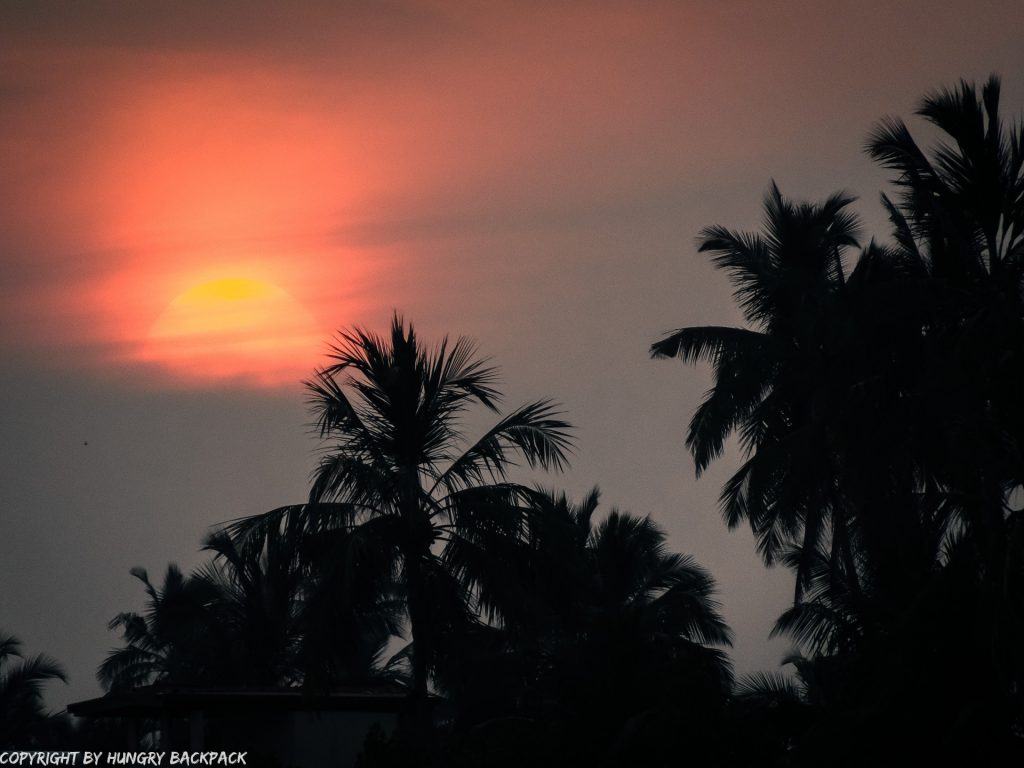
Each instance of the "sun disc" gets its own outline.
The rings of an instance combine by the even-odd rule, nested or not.
[[[312,365],[321,334],[314,319],[306,309],[283,289],[267,281],[233,277],[201,282],[178,295],[161,314],[151,328],[142,355],[143,360],[159,365],[178,377],[207,380],[244,379],[265,384],[293,381],[308,372]]]

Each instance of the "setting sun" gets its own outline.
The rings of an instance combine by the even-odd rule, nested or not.
[[[312,315],[288,293],[270,282],[246,278],[223,278],[197,284],[176,297],[161,314],[151,328],[141,356],[144,361],[158,365],[177,377],[190,380],[217,380],[243,378],[253,383],[270,385],[301,378],[308,370],[322,335]]]

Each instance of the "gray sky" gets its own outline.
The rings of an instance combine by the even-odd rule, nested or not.
[[[790,574],[760,566],[748,530],[727,531],[717,511],[717,494],[739,458],[732,450],[698,482],[683,444],[686,423],[710,382],[708,371],[648,358],[647,347],[665,332],[689,324],[739,323],[728,282],[695,253],[694,235],[708,223],[754,229],[771,178],[791,197],[816,199],[842,188],[857,195],[868,235],[886,237],[877,197],[886,179],[861,152],[866,133],[883,114],[908,116],[926,90],[1002,73],[1004,113],[1018,116],[1024,103],[1024,7],[1019,3],[445,3],[56,3],[0,1],[0,339],[6,363],[0,372],[0,627],[66,664],[72,683],[50,691],[53,706],[100,693],[93,672],[118,638],[104,627],[117,612],[142,606],[142,592],[127,570],[138,564],[159,575],[170,561],[198,565],[198,544],[208,525],[304,499],[315,452],[298,379],[313,368],[331,331],[357,323],[382,329],[393,309],[402,310],[424,337],[467,334],[502,367],[508,407],[539,397],[557,398],[578,428],[579,452],[568,475],[540,479],[578,495],[598,483],[606,505],[651,514],[671,532],[671,544],[712,570],[737,641],[733,657],[739,671],[776,667],[788,644],[766,637],[791,592]],[[261,294],[242,315],[229,313],[200,289],[240,280]]]

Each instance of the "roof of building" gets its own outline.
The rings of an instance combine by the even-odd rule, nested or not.
[[[150,717],[195,711],[209,712],[224,711],[234,713],[244,712],[311,711],[315,712],[334,711],[397,712],[406,708],[409,691],[396,685],[348,686],[325,691],[309,690],[297,687],[278,687],[260,688],[236,686],[217,686],[195,687],[155,684],[134,689],[110,692],[103,696],[70,704],[67,709],[73,715],[85,717]]]

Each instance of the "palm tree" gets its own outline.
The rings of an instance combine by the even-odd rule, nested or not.
[[[748,519],[767,562],[780,559],[796,571],[796,602],[777,625],[802,647],[797,657],[807,698],[817,697],[839,714],[812,729],[823,740],[846,738],[867,749],[870,729],[931,739],[941,730],[945,750],[984,742],[1006,746],[1024,722],[1023,603],[1024,513],[1013,500],[1024,485],[1024,409],[1019,393],[1024,370],[1024,129],[1004,127],[998,113],[999,83],[993,78],[979,93],[969,84],[927,96],[918,112],[949,136],[930,153],[919,147],[902,121],[886,120],[871,137],[867,148],[874,158],[897,173],[897,202],[882,196],[893,227],[894,245],[866,247],[846,275],[841,249],[854,243],[849,228],[829,221],[847,201],[794,208],[773,190],[766,205],[766,235],[757,237],[711,227],[702,234],[702,245],[736,281],[738,298],[753,329],[684,328],[652,347],[654,355],[713,362],[716,384],[691,421],[688,443],[700,471],[721,452],[726,437],[737,432],[748,459],[723,490],[723,506],[730,525]],[[880,700],[914,703],[903,711],[877,707]],[[962,675],[964,657],[975,660]]]
[[[225,665],[225,648],[219,640],[221,627],[212,609],[220,596],[215,584],[195,576],[185,576],[176,564],[169,564],[161,588],[152,584],[145,569],[134,567],[130,573],[144,585],[147,599],[146,613],[122,612],[109,622],[109,629],[121,629],[124,646],[110,652],[97,671],[97,677],[107,690],[123,690],[156,683],[183,685],[214,682]]]
[[[445,633],[472,624],[471,585],[456,578],[448,549],[458,543],[460,552],[479,548],[480,537],[518,529],[518,501],[527,490],[508,479],[516,455],[532,466],[558,470],[566,464],[570,425],[561,419],[554,404],[545,400],[528,404],[503,417],[472,444],[464,443],[461,420],[474,403],[497,413],[496,369],[476,357],[474,345],[464,337],[426,349],[408,324],[396,314],[387,338],[359,328],[341,334],[330,353],[331,363],[307,383],[319,438],[330,443],[314,474],[309,504],[297,508],[323,557],[351,565],[354,555],[365,559],[381,571],[380,582],[392,581],[405,607],[411,639],[412,697],[421,724],[426,714],[429,676]],[[244,535],[267,521],[256,519],[234,526],[235,535]]]
[[[143,568],[131,571],[144,585],[148,597],[146,613],[122,612],[110,624],[111,629],[121,629],[125,645],[111,653],[99,669],[99,678],[108,689],[132,688],[153,683],[184,685],[219,684],[259,686],[298,685],[328,687],[332,684],[379,681],[382,675],[380,657],[389,638],[397,631],[397,609],[381,599],[382,586],[374,582],[345,580],[329,569],[313,574],[304,555],[306,533],[301,517],[288,507],[268,513],[279,525],[265,526],[245,537],[232,537],[226,528],[212,532],[203,545],[215,558],[187,577],[173,564],[169,566],[161,588],[154,587]]]
[[[927,355],[914,385],[921,412],[916,426],[918,455],[922,471],[958,503],[957,518],[989,542],[1005,539],[1004,522],[1009,494],[1024,483],[1024,408],[1019,393],[1024,370],[1024,122],[1006,127],[999,113],[1000,82],[993,75],[980,91],[963,81],[957,90],[942,90],[927,96],[916,111],[948,136],[930,154],[919,147],[904,122],[893,119],[883,121],[868,140],[868,153],[885,167],[896,172],[897,203],[882,196],[892,222],[901,258],[915,266],[926,288],[927,305],[919,311],[921,327],[928,338]]]
[[[213,533],[206,540],[205,548],[215,554],[215,559],[198,574],[220,591],[218,614],[231,639],[239,680],[248,684],[298,684],[321,688],[339,684],[380,682],[385,677],[382,660],[387,641],[399,631],[399,608],[392,596],[393,588],[387,569],[370,560],[365,552],[352,551],[357,544],[345,531],[321,531],[313,537],[303,505],[278,508],[260,517],[266,524],[247,528],[243,534],[226,527]],[[323,556],[324,550],[330,554],[347,553],[336,561]]]
[[[22,656],[20,641],[12,635],[0,633],[0,749],[33,745],[37,729],[48,721],[42,695],[42,687],[47,681],[55,679],[67,683],[64,670],[56,661],[42,654],[27,658]],[[12,664],[14,658],[21,660]]]
[[[782,662],[794,668],[795,680],[764,674],[743,681],[738,695],[745,705],[756,701],[787,710],[789,720],[777,724],[792,737],[794,764],[819,765],[826,753],[830,764],[854,766],[877,762],[881,754],[899,764],[921,759],[929,763],[962,762],[997,763],[997,756],[1024,755],[1024,745],[1014,731],[1015,708],[990,648],[979,634],[978,609],[986,604],[980,574],[956,550],[970,544],[963,538],[937,552],[930,578],[918,580],[914,590],[895,594],[864,578],[856,595],[831,577],[827,551],[816,553],[816,566],[803,599],[781,616],[772,634],[788,634],[799,646]],[[835,744],[844,744],[842,754],[834,754]],[[796,552],[787,557],[794,564]]]
[[[1006,128],[999,113],[1000,80],[992,75],[979,93],[973,85],[962,81],[958,89],[937,91],[924,97],[916,112],[938,128],[952,141],[936,145],[933,160],[918,145],[902,120],[884,119],[867,140],[867,152],[885,168],[898,172],[893,182],[899,192],[897,205],[883,195],[883,203],[892,216],[899,244],[925,262],[934,277],[958,282],[960,287],[976,290],[990,280],[1013,305],[1022,302],[1018,289],[1024,267],[1024,201],[1021,197],[1021,186],[1024,181],[1024,137],[1019,123]]]
[[[477,582],[490,623],[454,640],[438,678],[470,724],[485,721],[489,739],[498,738],[501,723],[522,730],[511,717],[528,717],[536,729],[546,722],[557,727],[554,743],[581,762],[582,744],[589,744],[597,757],[613,747],[626,754],[649,741],[644,735],[666,724],[690,740],[690,754],[708,735],[731,682],[729,664],[721,649],[731,644],[731,634],[719,612],[711,577],[689,557],[668,551],[665,534],[651,519],[613,510],[601,522],[595,519],[599,497],[596,488],[579,505],[551,492],[534,492],[520,536],[489,545],[486,556],[502,564]],[[471,564],[473,559],[455,552],[460,563]]]
[[[845,553],[848,568],[852,573],[850,533],[843,504],[834,490],[838,454],[828,426],[833,415],[842,411],[844,389],[842,355],[850,332],[843,311],[848,301],[844,260],[846,249],[856,245],[857,220],[846,208],[853,199],[837,193],[820,205],[795,204],[785,199],[773,183],[766,198],[764,234],[739,233],[714,225],[700,234],[700,252],[712,252],[714,265],[728,272],[736,286],[735,295],[751,327],[693,327],[677,330],[651,347],[653,357],[678,357],[687,362],[707,361],[713,364],[715,383],[691,419],[686,443],[694,458],[698,475],[722,453],[727,437],[737,432],[747,460],[726,484],[721,497],[723,513],[730,528],[747,519],[756,537],[759,550],[769,565],[787,545],[798,540],[810,549],[830,530],[836,549]]]
[[[573,707],[594,732],[620,732],[629,719],[637,732],[645,721],[663,720],[665,712],[684,712],[675,727],[687,729],[720,705],[732,679],[729,664],[721,649],[731,645],[731,633],[720,615],[713,580],[691,557],[668,551],[665,533],[648,517],[639,517],[613,509],[602,522],[593,520],[599,496],[595,490],[580,506],[569,505],[564,496],[541,499],[540,510],[544,520],[535,522],[541,542],[559,523],[553,519],[557,515],[575,528],[577,547],[575,555],[564,554],[578,571],[567,583],[566,595],[535,581],[535,599],[542,617],[556,617],[541,646],[543,662],[541,683],[556,699]],[[558,551],[542,543],[542,559],[558,557]],[[549,561],[548,573],[559,567]],[[690,731],[695,738],[700,728]]]
[[[249,540],[245,542],[234,540],[224,531],[214,531],[205,540],[204,549],[214,553],[214,559],[198,570],[193,577],[211,586],[216,597],[208,608],[217,619],[219,632],[231,644],[230,667],[220,671],[221,681],[267,686],[296,683],[301,679],[297,661],[301,640],[298,619],[302,604],[303,573],[298,560],[298,541],[289,528],[268,530],[264,541]]]
[[[944,133],[943,140],[929,150],[921,149],[902,120],[884,120],[868,140],[868,153],[885,167],[895,172],[896,201],[882,197],[893,225],[901,259],[916,266],[926,300],[918,311],[925,352],[909,387],[916,405],[914,418],[903,426],[913,437],[914,457],[925,489],[943,500],[945,541],[940,582],[972,612],[976,637],[965,637],[952,653],[973,653],[986,662],[976,675],[992,686],[985,698],[1004,702],[998,715],[1007,733],[1024,725],[1024,659],[1020,651],[1024,636],[1024,560],[1020,543],[1024,534],[1024,512],[1016,500],[1024,487],[1024,407],[1019,386],[1024,377],[1024,122],[1007,125],[999,113],[1000,83],[993,75],[980,90],[968,83],[926,95],[916,112]]]

